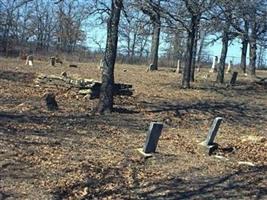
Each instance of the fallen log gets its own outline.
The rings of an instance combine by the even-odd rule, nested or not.
[[[100,94],[101,82],[97,81],[93,79],[76,79],[69,77],[65,72],[64,75],[60,76],[52,75],[45,75],[41,74],[36,78],[35,82],[39,84],[47,84],[60,86],[67,87],[74,87],[79,89],[79,90],[78,94],[83,95],[90,95],[90,99],[98,98]],[[113,91],[114,95],[130,96],[132,95],[134,90],[132,85],[128,84],[116,83],[114,86]]]
[[[259,80],[255,81],[256,84],[260,85],[267,86],[267,78],[262,78]]]

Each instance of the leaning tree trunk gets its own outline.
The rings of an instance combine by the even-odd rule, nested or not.
[[[151,49],[150,62],[151,66],[150,70],[157,70],[158,68],[158,51],[159,47],[160,33],[161,24],[160,20],[160,16],[157,14],[155,18],[153,20],[153,31],[152,40]]]
[[[190,88],[190,81],[191,69],[193,54],[194,43],[196,30],[197,20],[197,16],[195,15],[194,14],[191,18],[191,22],[190,29],[186,32],[188,32],[188,35],[186,49],[186,54],[185,63],[183,71],[182,86],[184,88]]]
[[[228,47],[229,37],[228,33],[229,27],[228,29],[229,25],[224,31],[223,33],[222,40],[222,48],[221,53],[220,60],[218,68],[217,79],[216,78],[217,83],[224,83],[224,79],[225,63],[227,55]]]
[[[97,109],[98,113],[102,114],[108,112],[112,112],[113,108],[113,97],[114,75],[114,67],[116,59],[117,52],[118,34],[118,30],[123,0],[112,0],[111,5],[111,11],[108,22],[107,29],[107,39],[105,52],[104,59],[104,64],[102,74],[102,85],[100,91],[100,95],[98,107]]]

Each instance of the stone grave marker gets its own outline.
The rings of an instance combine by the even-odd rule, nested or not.
[[[177,63],[176,73],[178,73],[178,74],[182,72],[181,67],[181,62],[178,58]]]
[[[147,72],[152,71],[154,67],[154,65],[152,64],[150,64],[147,69]]]
[[[47,92],[49,93],[45,93],[44,96],[44,100],[46,104],[47,109],[51,111],[55,111],[58,110],[58,105],[56,99],[55,101],[55,97],[56,97],[54,93],[53,93]]]
[[[28,55],[26,59],[26,61],[25,65],[33,66],[33,59],[34,59],[33,55]]]
[[[238,72],[233,72],[231,79],[229,84],[232,86],[233,85],[235,85],[237,78]]]
[[[214,142],[216,136],[218,131],[223,118],[219,117],[216,117],[213,122],[212,125],[209,130],[208,135],[205,141],[200,144],[204,146],[204,147],[208,149],[208,154],[210,155],[216,148],[217,150],[218,145],[215,143]]]
[[[144,155],[145,157],[149,157],[153,155],[151,154],[156,152],[156,150],[157,146],[161,132],[163,127],[163,123],[155,122],[151,122],[149,128],[146,139],[143,149],[138,149],[140,153]]]
[[[213,60],[212,66],[209,72],[212,73],[216,72],[217,70],[217,66],[218,58],[219,57],[215,56],[214,55]]]
[[[226,73],[230,73],[233,65],[233,61],[231,59],[228,64],[228,66],[226,72]]]
[[[50,64],[51,66],[55,66],[56,60],[57,59],[53,56],[51,57],[50,58]]]
[[[99,70],[103,70],[104,66],[104,61],[105,60],[101,59],[98,67]]]

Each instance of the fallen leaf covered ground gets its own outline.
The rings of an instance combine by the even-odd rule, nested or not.
[[[38,60],[33,67],[24,66],[24,61],[0,59],[0,199],[216,199],[267,199],[267,90],[265,86],[252,83],[249,77],[239,74],[237,85],[233,87],[215,84],[216,74],[206,77],[208,69],[204,69],[196,74],[196,81],[190,90],[180,89],[181,76],[175,73],[173,69],[165,68],[155,72],[146,72],[145,66],[125,65],[116,65],[116,82],[132,84],[135,90],[134,96],[115,96],[115,112],[109,115],[101,116],[93,114],[99,100],[89,100],[78,94],[76,89],[43,84],[37,84],[33,81],[39,73],[59,75],[65,70],[71,77],[90,78],[99,80],[100,76],[96,63],[78,63],[78,68],[70,68],[66,65],[54,67]],[[156,154],[147,160],[136,151],[143,146],[149,124],[153,121],[163,122],[164,126]],[[216,139],[219,147],[213,156],[207,156],[205,150],[199,145],[205,138],[213,119],[219,116],[224,118]],[[60,109],[54,112],[47,111],[42,97],[47,92],[54,92]],[[258,76],[267,77],[267,71],[258,71]],[[226,84],[230,79],[230,73],[226,77]]]

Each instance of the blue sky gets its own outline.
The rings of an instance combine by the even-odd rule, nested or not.
[[[88,34],[86,44],[92,49],[99,49],[100,45],[104,51],[106,39],[106,32],[105,27],[104,25],[100,25],[98,26],[91,26],[92,28],[87,32]],[[240,63],[241,51],[241,45],[240,41],[237,39],[233,41],[229,44],[228,51],[226,62],[229,62],[229,60],[232,60],[234,64],[236,64]],[[221,40],[219,39],[218,41],[211,45],[211,44],[205,48],[205,51],[212,56],[216,56],[220,57],[221,49]],[[160,51],[164,48],[164,44],[160,43]],[[215,36],[211,36],[206,40],[211,40]],[[249,56],[249,54],[246,55]]]
[[[227,62],[231,59],[235,65],[236,64],[239,63],[241,58],[241,45],[239,41],[237,40],[233,40],[235,41],[231,42],[228,48],[227,58],[226,60]],[[208,52],[212,55],[216,55],[216,56],[220,57],[221,49],[222,45],[221,40],[218,41],[213,44],[215,45],[209,45],[207,48]]]

